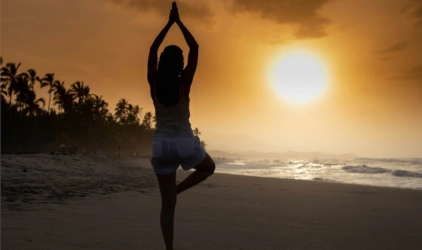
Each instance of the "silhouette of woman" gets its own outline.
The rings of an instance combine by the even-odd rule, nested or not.
[[[156,124],[156,129],[153,136],[151,163],[158,180],[162,202],[160,218],[162,233],[167,250],[173,249],[174,214],[178,194],[205,180],[214,173],[215,163],[201,146],[199,138],[194,135],[190,124],[189,95],[191,86],[197,66],[199,46],[192,35],[180,20],[177,5],[173,1],[168,22],[156,38],[151,46],[149,54],[147,79],[150,86],[150,93],[155,108]],[[184,69],[184,62],[183,51],[176,45],[167,46],[161,54],[157,65],[157,58],[158,50],[168,31],[174,23],[178,25],[189,47],[188,63]],[[184,170],[195,169],[185,180],[176,185],[176,171],[180,164]]]

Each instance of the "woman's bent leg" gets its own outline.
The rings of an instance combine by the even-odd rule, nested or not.
[[[177,194],[179,194],[184,191],[198,184],[206,179],[214,173],[215,169],[215,164],[211,157],[207,153],[203,161],[195,167],[195,171],[191,174],[184,180],[177,185]]]
[[[177,200],[176,177],[176,172],[169,174],[156,174],[158,180],[161,196],[162,203],[160,220],[161,228],[165,244],[167,250],[173,250],[174,223],[175,208]]]

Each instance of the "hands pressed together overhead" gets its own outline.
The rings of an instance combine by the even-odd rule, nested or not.
[[[173,2],[172,4],[172,8],[170,12],[169,18],[169,22],[172,23],[179,23],[180,21],[180,19],[178,9],[176,2]]]
[[[155,73],[157,69],[158,55],[157,57],[158,50],[168,32],[174,23],[179,27],[182,33],[189,48],[188,62],[184,70],[184,81],[191,83],[196,70],[198,58],[198,52],[199,46],[194,37],[182,22],[180,19],[178,9],[176,2],[173,2],[168,21],[164,27],[157,36],[153,42],[150,48],[150,52],[148,58],[148,82],[151,84],[154,80]]]

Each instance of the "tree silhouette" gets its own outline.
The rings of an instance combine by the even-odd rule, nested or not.
[[[126,123],[129,125],[139,124],[140,121],[139,117],[141,114],[142,109],[137,105],[133,106],[132,104],[129,104],[127,109],[128,111],[126,119]]]
[[[98,96],[94,94],[93,93],[92,97],[94,105],[93,106],[95,115],[100,118],[105,118],[105,117],[109,111],[108,112],[107,106],[108,108],[108,103],[103,100],[102,97],[103,96]]]
[[[193,130],[193,132],[194,136],[198,136],[198,138],[201,134],[201,133],[197,127]]]
[[[65,86],[64,85],[64,81],[62,82],[56,80],[54,84],[54,96],[53,100],[55,105],[58,105],[59,109],[59,113],[63,112],[67,113],[71,112],[73,106],[73,102],[75,98],[74,93],[70,90],[66,90]]]
[[[30,91],[25,92],[21,93],[17,96],[17,105],[22,104],[22,107],[20,111],[22,114],[31,116],[40,115],[42,114],[44,106],[45,106],[45,102],[43,98],[38,98],[37,100],[35,92],[30,90]],[[42,107],[39,105],[42,104]]]
[[[4,108],[5,104],[6,106],[7,104],[6,100],[7,92],[5,89],[5,85],[1,84],[3,85],[0,85],[1,95],[1,104]]]
[[[205,150],[207,145],[205,142],[205,141],[201,140],[203,141],[200,141],[200,144]]]
[[[20,74],[16,79],[14,90],[16,97],[15,105],[17,106],[18,110],[22,110],[25,105],[26,96],[33,92],[30,87],[28,83],[28,79],[26,75],[24,74]]]
[[[39,80],[40,82],[41,88],[46,87],[46,86],[49,88],[48,93],[49,95],[48,108],[47,112],[50,112],[50,109],[51,95],[53,91],[53,86],[55,81],[54,78],[54,73],[46,73],[44,77]]]
[[[123,98],[124,99],[120,99],[116,105],[115,111],[115,115],[114,116],[116,121],[121,124],[124,124],[128,113],[128,107],[129,105],[127,100]]]
[[[18,71],[21,64],[20,62],[17,66],[15,63],[7,63],[6,66],[1,68],[1,83],[5,85],[4,88],[7,88],[7,95],[8,93],[10,99],[9,101],[9,105],[12,105],[12,97],[14,92],[15,94],[16,88],[17,80],[19,76]]]
[[[151,112],[147,112],[144,116],[144,118],[142,122],[142,124],[147,130],[151,130],[153,128],[152,125],[153,121],[153,117]]]
[[[36,71],[33,69],[28,69],[26,73],[30,86],[30,89],[33,90],[34,90],[35,82],[38,81],[39,77],[37,75]]]
[[[89,98],[90,96],[90,89],[89,87],[84,85],[84,82],[80,81],[76,81],[76,82],[72,84],[70,88],[76,99],[78,99],[78,106],[80,106],[83,102],[85,100]]]
[[[153,113],[147,111],[142,118],[142,108],[137,105],[131,104],[127,99],[121,98],[116,105],[113,114],[108,110],[108,104],[101,95],[90,93],[90,88],[81,81],[76,81],[67,89],[64,81],[56,80],[54,73],[47,73],[40,79],[35,69],[29,69],[23,73],[19,73],[21,64],[10,63],[4,64],[0,55],[1,73],[0,83],[1,97],[1,134],[2,152],[14,152],[21,149],[39,151],[51,150],[61,143],[76,145],[81,148],[109,150],[113,150],[114,145],[121,145],[122,151],[126,149],[132,152],[141,151],[145,154],[150,154],[150,146],[152,142],[152,136],[155,130],[154,124],[156,118]],[[48,86],[49,95],[48,106],[45,110],[46,102],[43,98],[37,98],[36,91]],[[199,129],[195,127],[194,134],[200,135]],[[55,104],[58,108],[58,113],[54,109]],[[41,83],[37,89],[36,82]],[[201,145],[206,146],[202,140]],[[17,96],[13,101],[13,95]]]
[[[58,107],[58,113],[61,114],[63,110],[63,103],[61,97],[66,91],[65,87],[64,86],[64,81],[62,82],[56,80],[53,85],[54,92],[53,93],[53,105],[57,105]]]
[[[7,93],[6,88],[7,87],[6,84],[1,83],[0,85],[1,97],[1,104],[3,108],[7,105],[8,105],[7,101],[6,100]]]

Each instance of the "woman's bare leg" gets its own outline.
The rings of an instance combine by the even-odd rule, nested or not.
[[[176,172],[169,174],[157,174],[157,177],[160,189],[162,202],[160,221],[161,227],[162,232],[166,247],[167,250],[173,250],[174,223],[174,217],[176,204],[177,200],[176,177]]]
[[[181,182],[177,185],[177,194],[179,194],[184,191],[198,184],[206,179],[214,173],[215,169],[215,164],[211,157],[210,157],[207,152],[206,156],[202,162],[196,167],[195,168],[196,170],[187,177]]]

